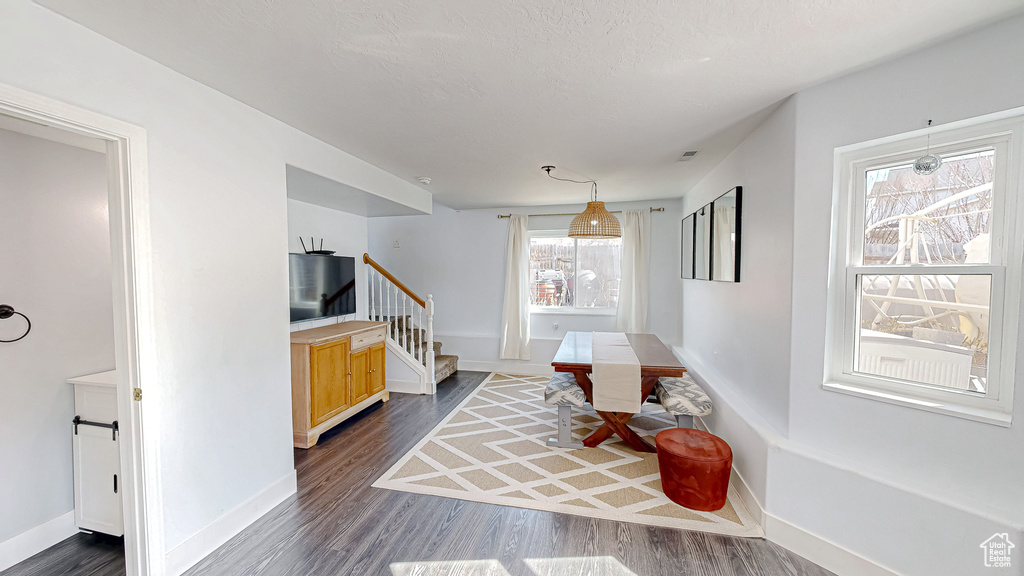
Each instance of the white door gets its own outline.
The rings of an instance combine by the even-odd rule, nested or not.
[[[76,522],[79,528],[117,536],[123,535],[123,526],[119,448],[119,440],[114,440],[112,429],[79,424],[77,434],[73,436],[75,509]]]

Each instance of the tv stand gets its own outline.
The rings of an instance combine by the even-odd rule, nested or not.
[[[291,362],[293,443],[295,447],[306,449],[316,444],[321,434],[379,400],[386,402],[390,399],[386,389],[385,348],[386,322],[362,321],[350,321],[291,333]]]

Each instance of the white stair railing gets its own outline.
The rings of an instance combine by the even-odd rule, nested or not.
[[[435,356],[433,342],[433,304],[432,295],[428,294],[426,300],[420,298],[365,253],[362,261],[366,264],[369,288],[370,320],[388,321],[387,339],[390,347],[421,375],[428,393],[432,393],[436,384],[434,374]]]

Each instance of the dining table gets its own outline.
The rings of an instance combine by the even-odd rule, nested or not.
[[[625,333],[626,337],[640,364],[640,380],[637,384],[637,393],[642,404],[652,392],[660,377],[681,377],[687,371],[668,347],[654,334],[643,334]],[[555,371],[573,373],[588,402],[593,406],[593,384],[590,377],[593,371],[593,332],[568,331],[565,335],[551,363]],[[584,439],[583,444],[587,447],[595,447],[615,435],[634,450],[640,452],[657,452],[654,447],[627,425],[635,414],[626,412],[609,412],[597,410],[598,416],[604,421],[603,425]]]

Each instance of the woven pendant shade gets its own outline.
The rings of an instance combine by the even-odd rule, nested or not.
[[[589,201],[585,210],[574,218],[570,224],[568,236],[574,238],[595,239],[621,238],[621,226],[616,217],[605,209],[603,201]]]

